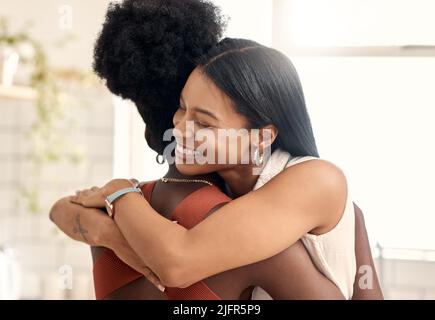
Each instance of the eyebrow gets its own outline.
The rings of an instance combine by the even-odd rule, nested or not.
[[[200,107],[191,107],[193,111],[201,113],[209,116],[213,118],[218,121],[220,121],[219,120],[214,113],[208,110],[204,109]],[[182,101],[184,105],[185,103],[182,95],[181,93],[180,97],[181,103]]]

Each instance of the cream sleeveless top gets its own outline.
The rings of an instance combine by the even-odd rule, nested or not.
[[[355,238],[355,219],[353,203],[351,199],[348,185],[348,190],[346,204],[343,214],[339,222],[333,229],[326,233],[321,235],[305,234],[301,239],[317,268],[338,287],[346,299],[351,299],[353,294],[353,286],[356,273]],[[287,152],[278,148],[272,154],[261,172],[254,189],[258,189],[283,170],[288,167],[309,160],[318,159],[320,158],[310,156],[298,157],[293,157]],[[272,300],[272,297],[264,290],[257,285],[252,292],[252,300]]]

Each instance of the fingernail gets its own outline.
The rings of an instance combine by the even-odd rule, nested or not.
[[[158,289],[163,292],[165,291],[165,287],[161,285],[158,285]]]

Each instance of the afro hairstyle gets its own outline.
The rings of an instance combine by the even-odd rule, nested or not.
[[[97,38],[94,49],[93,69],[98,76],[105,81],[106,86],[114,94],[134,102],[140,115],[147,126],[146,137],[150,147],[160,154],[170,142],[162,140],[164,132],[173,127],[172,118],[178,107],[180,94],[190,74],[196,66],[196,61],[211,48],[218,43],[226,26],[227,19],[221,15],[220,9],[208,0],[124,0],[123,2],[110,2],[102,29]]]

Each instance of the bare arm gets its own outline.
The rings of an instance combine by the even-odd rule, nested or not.
[[[51,208],[49,213],[49,217],[52,222],[69,237],[73,239],[87,244],[93,246],[106,246],[108,243],[101,243],[105,241],[101,237],[110,232],[114,240],[109,243],[113,245],[116,241],[116,234],[112,231],[116,230],[102,230],[110,225],[111,219],[99,209],[93,208],[86,208],[71,202],[69,197],[64,197],[57,201]],[[119,233],[118,237],[122,235]]]
[[[382,300],[384,299],[376,271],[371,253],[370,246],[364,220],[363,214],[360,208],[354,203],[355,215],[355,246],[357,267],[357,271],[354,284],[354,293],[352,299],[355,300]],[[360,269],[361,273],[358,272]]]
[[[330,163],[322,160],[316,160],[294,165],[278,175],[261,188],[239,198],[219,209],[213,215],[189,230],[168,220],[157,213],[142,196],[134,193],[127,194],[115,202],[115,221],[131,246],[151,269],[155,271],[165,285],[173,287],[186,287],[200,280],[224,271],[259,261],[275,255],[293,244],[307,232],[321,234],[330,230],[338,223],[344,208],[347,189],[345,178],[340,170]],[[128,184],[118,184],[116,190],[130,185]]]
[[[258,279],[257,284],[269,293],[274,300],[343,300],[345,299],[339,288],[316,268],[309,254],[300,240],[290,247],[276,255],[252,265],[251,269],[255,269],[255,274]]]
[[[92,246],[92,253],[93,259],[97,259],[102,252],[102,246],[114,251],[117,256],[125,263],[137,271],[145,275],[148,280],[158,287],[161,283],[154,273],[144,264],[142,259],[134,252],[112,219],[107,216],[102,210],[94,208],[87,208],[71,202],[71,197],[64,197],[57,201],[50,210],[49,217],[52,222],[61,230],[72,239],[85,243]]]
[[[246,267],[256,280],[256,284],[260,286],[268,292],[275,300],[284,299],[288,300],[301,299],[345,299],[337,286],[328,279],[316,268],[303,244],[299,241],[282,252],[272,257]],[[365,272],[356,273],[352,300],[382,300],[383,296],[377,276],[371,253],[371,250],[365,226],[363,214],[360,208],[354,203],[355,219],[355,246],[357,270],[360,269]]]

